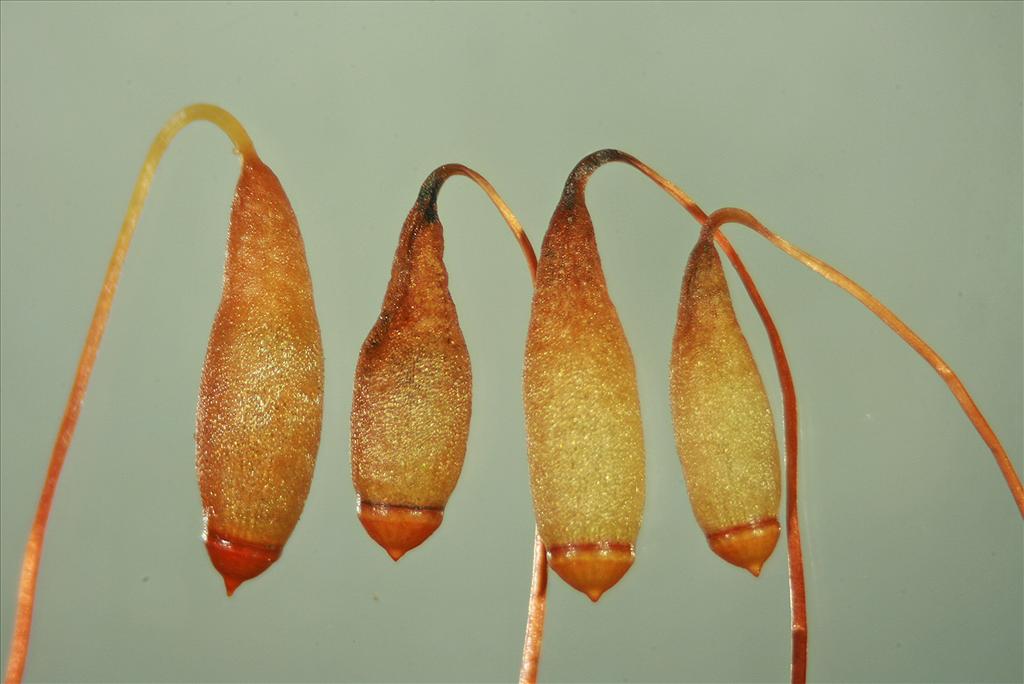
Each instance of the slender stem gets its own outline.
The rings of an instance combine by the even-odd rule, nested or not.
[[[602,165],[611,162],[618,162],[628,164],[646,176],[674,199],[702,226],[707,222],[708,216],[688,194],[656,171],[632,155],[615,149],[605,149],[590,154],[579,162],[571,173],[567,183],[574,183],[585,182],[594,171]]]
[[[709,217],[708,224],[709,229],[716,229],[727,223],[738,223],[756,232],[784,252],[853,296],[895,332],[934,369],[946,384],[968,418],[992,453],[999,467],[1023,518],[1024,516],[1024,488],[1003,446],[961,381],[948,365],[929,345],[890,310],[861,286],[827,263],[797,248],[769,230],[753,216],[744,210],[733,208],[724,208],[716,211]]]
[[[546,550],[535,528],[530,596],[519,680],[521,684],[536,684],[542,647],[546,602],[547,572],[547,561]],[[451,176],[460,175],[473,180],[486,194],[501,214],[519,244],[527,263],[532,283],[536,284],[537,259],[534,249],[520,223],[503,199],[486,179],[474,170],[461,164],[447,164],[435,169],[425,181],[421,190],[421,197],[434,202],[442,184]]]
[[[547,553],[539,534],[539,530],[535,530],[530,596],[527,622],[519,680],[520,684],[536,684],[542,645],[546,603],[547,575]]]
[[[500,195],[486,178],[467,166],[455,163],[450,163],[441,166],[434,170],[423,183],[420,196],[434,201],[444,181],[453,176],[464,176],[475,182],[488,197],[501,214],[519,245],[526,260],[532,283],[536,281],[537,258],[533,247],[519,221]]]
[[[256,154],[251,140],[241,125],[231,114],[213,105],[197,104],[182,109],[170,118],[152,142],[136,182],[104,280],[80,357],[70,393],[57,435],[25,550],[19,582],[15,623],[5,677],[7,684],[21,682],[27,660],[37,579],[46,527],[60,474],[72,439],[127,253],[157,166],[171,141],[180,130],[193,121],[205,120],[215,124],[234,142],[237,153],[246,158]]]
[[[798,511],[798,408],[795,388],[788,360],[779,332],[759,291],[739,255],[721,231],[715,231],[715,240],[726,254],[740,278],[761,319],[770,340],[783,398],[786,463],[786,514],[791,613],[792,652],[791,659],[791,684],[802,684],[806,681],[808,649],[807,644],[807,619],[803,559]]]

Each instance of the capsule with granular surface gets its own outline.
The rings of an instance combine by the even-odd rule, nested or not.
[[[403,226],[380,316],[362,346],[356,369],[351,420],[352,475],[357,495],[357,514],[366,531],[395,561],[424,541],[441,525],[444,508],[459,478],[466,453],[472,398],[472,381],[469,355],[448,286],[448,275],[443,259],[443,229],[436,212],[437,193],[445,176],[432,173]]]
[[[222,299],[214,322],[201,379],[196,426],[196,465],[204,516],[204,538],[210,558],[222,576],[229,596],[244,581],[256,576],[276,561],[302,512],[312,479],[321,431],[324,374],[321,338],[303,243],[293,210],[275,174],[251,151],[245,154],[231,214]]]
[[[779,455],[772,414],[763,383],[732,306],[728,285],[710,233],[704,232],[690,257],[684,277],[670,365],[670,393],[677,448],[682,463],[693,511],[714,552],[732,564],[746,569],[756,576],[776,545],[779,534],[778,514],[780,495]]]
[[[644,503],[644,448],[635,370],[631,351],[607,289],[594,234],[594,228],[584,200],[584,185],[596,164],[577,168],[571,176],[543,241],[526,347],[524,374],[524,397],[532,494],[540,536],[548,550],[550,566],[571,585],[595,601],[619,580],[633,563]]]

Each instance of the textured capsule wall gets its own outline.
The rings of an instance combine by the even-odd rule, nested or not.
[[[457,483],[465,457],[471,409],[472,378],[468,353],[448,287],[448,276],[443,261],[443,231],[430,200],[417,202],[403,227],[381,313],[360,352],[355,377],[351,433],[353,482],[362,502],[442,509]]]
[[[711,240],[703,235],[691,255],[684,278],[670,364],[670,393],[676,440],[695,516],[706,535],[777,517],[780,493],[779,456],[771,410],[759,372],[735,316],[720,260]]]
[[[542,246],[525,355],[524,396],[532,493],[541,538],[549,548],[563,545],[607,542],[634,543],[640,528],[644,501],[644,446],[633,357],[605,283],[590,216],[580,191],[568,193],[556,210]]]
[[[197,416],[197,472],[207,530],[229,540],[269,546],[283,546],[299,518],[311,483],[321,431],[323,387],[323,357],[320,333],[303,243],[294,213],[275,174],[254,156],[245,160],[232,208],[222,299],[213,326],[202,375]]]

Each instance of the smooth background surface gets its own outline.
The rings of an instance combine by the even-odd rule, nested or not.
[[[304,231],[327,353],[326,415],[319,466],[304,516],[277,566],[227,600],[202,547],[192,434],[199,372],[219,293],[227,214],[238,166],[223,135],[204,123],[183,132],[160,169],[134,245],[58,496],[44,558],[29,678],[34,681],[510,681],[518,671],[533,526],[525,460],[520,378],[531,291],[518,249],[486,198],[464,180],[453,180],[441,198],[451,284],[473,360],[476,394],[468,460],[441,529],[426,545],[394,565],[357,525],[348,468],[348,417],[355,357],[379,310],[400,225],[425,175],[443,161],[465,161],[493,180],[539,244],[567,172],[582,155],[608,145],[631,151],[685,187],[709,211],[724,204],[746,207],[791,241],[847,271],[899,312],[960,371],[1020,468],[1022,451],[1022,12],[1020,4],[626,5],[300,5],[191,4],[2,5],[2,91],[2,545],[0,622],[6,658],[21,550],[86,325],[138,166],[153,135],[172,112],[191,101],[215,101],[238,115],[289,192]],[[1020,681],[1022,677],[1022,524],[992,459],[934,373],[858,304],[757,238],[735,227],[730,232],[759,282],[788,344],[802,406],[802,494],[811,623],[810,677],[817,681]],[[624,166],[600,170],[588,191],[611,290],[636,356],[649,462],[647,511],[635,569],[596,606],[552,577],[542,681],[782,681],[788,679],[789,645],[785,553],[780,548],[757,581],[712,556],[691,516],[673,443],[667,396],[667,366],[680,280],[697,226],[655,187]],[[738,306],[778,407],[768,346],[750,307],[738,292]]]

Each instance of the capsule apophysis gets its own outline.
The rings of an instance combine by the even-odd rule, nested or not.
[[[547,548],[551,567],[568,583],[595,601],[627,572],[635,557],[635,543],[641,523],[645,492],[644,451],[635,368],[629,345],[607,289],[590,216],[585,204],[584,186],[594,166],[578,167],[570,177],[543,242],[527,340],[524,371],[524,397],[532,494],[540,535]]]
[[[448,276],[443,260],[443,229],[436,212],[437,193],[444,178],[433,174],[425,183],[418,199],[403,226],[381,312],[361,349],[356,369],[351,422],[352,476],[357,495],[357,514],[366,531],[395,560],[427,539],[442,522],[444,508],[458,480],[465,457],[471,411],[472,381],[469,355],[448,288]]]
[[[252,153],[245,155],[231,214],[222,299],[213,325],[201,379],[196,428],[197,455],[196,464],[204,516],[204,540],[214,566],[223,576],[229,596],[241,582],[259,575],[276,560],[301,515],[313,474],[321,431],[324,374],[321,338],[303,243],[294,213],[276,175]]]
[[[779,535],[778,515],[780,495],[779,455],[772,414],[762,380],[735,315],[726,279],[709,230],[704,232],[690,257],[683,281],[670,365],[670,393],[677,448],[682,463],[693,511],[714,552],[729,562],[758,575],[765,560],[771,555]]]

